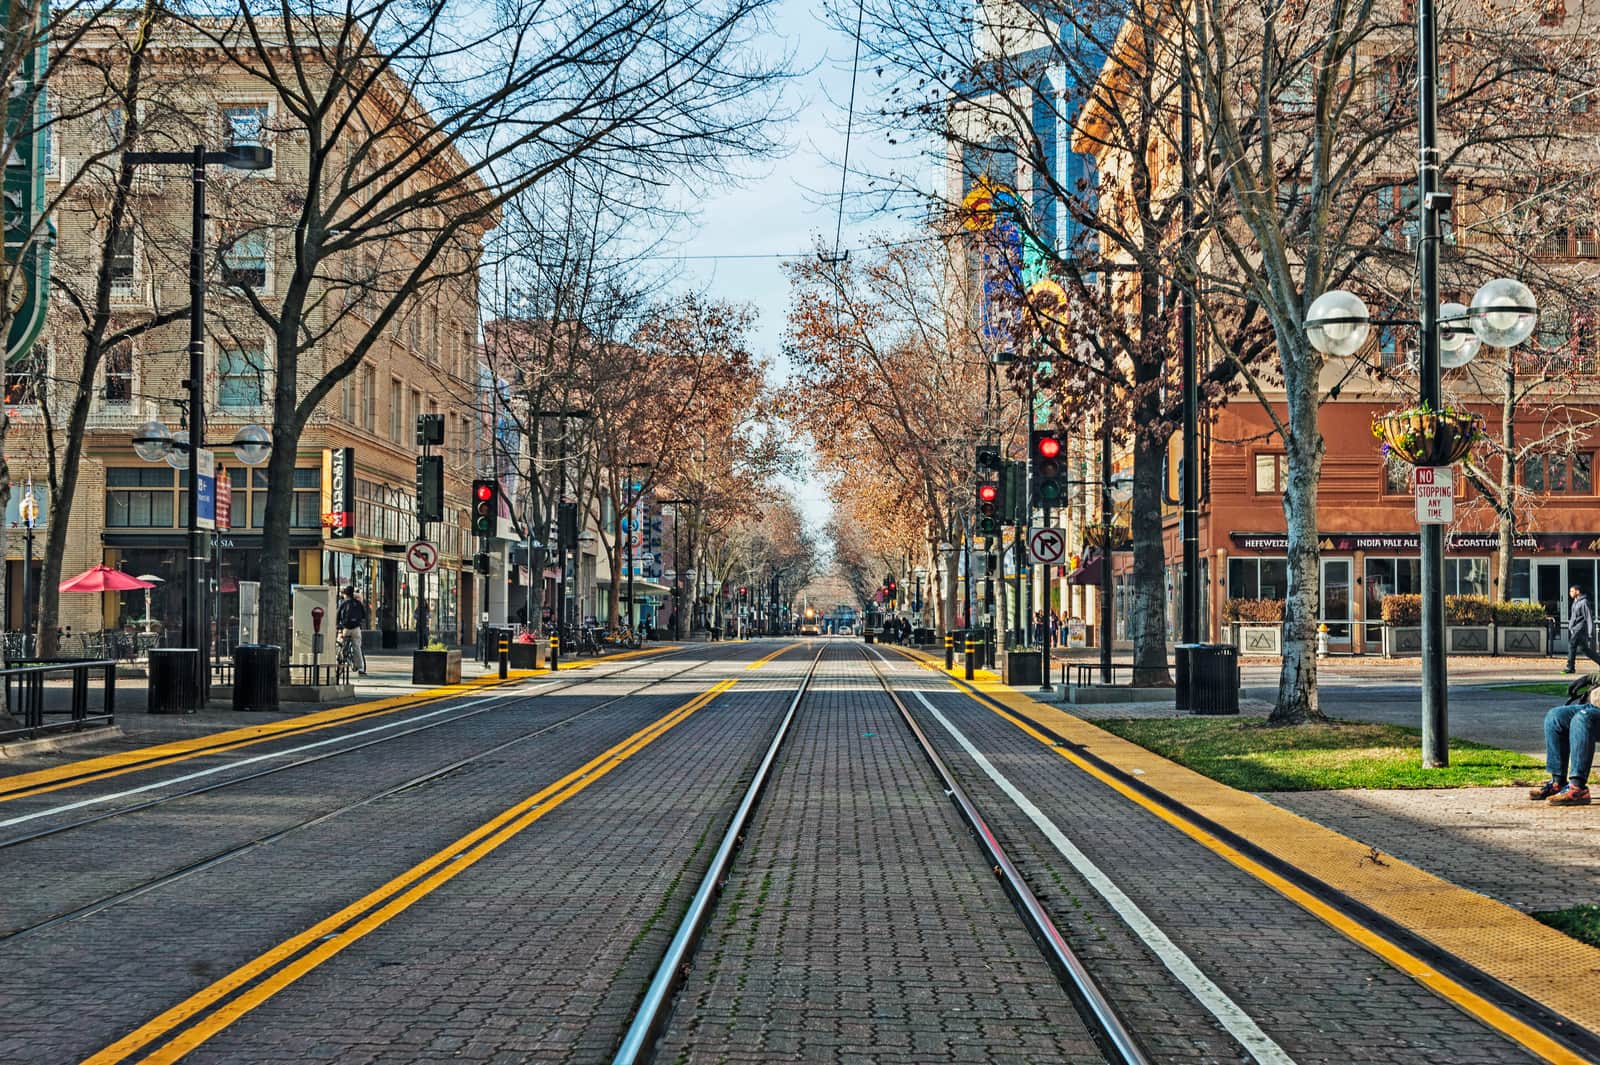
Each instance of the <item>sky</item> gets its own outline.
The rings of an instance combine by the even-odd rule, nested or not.
[[[820,233],[830,245],[835,232],[853,48],[852,36],[832,30],[814,0],[783,0],[775,10],[773,48],[794,52],[794,68],[806,72],[785,87],[784,109],[797,115],[784,129],[784,140],[792,147],[786,157],[750,170],[751,177],[739,187],[717,190],[704,198],[701,216],[679,249],[684,259],[677,287],[701,291],[716,299],[750,303],[759,315],[753,338],[755,351],[772,362],[775,383],[789,374],[781,353],[788,303],[788,286],[780,254],[810,254]],[[858,120],[852,141],[849,186],[859,191],[871,171],[884,165],[875,143],[883,134],[864,133]],[[818,530],[829,516],[824,483],[814,472],[792,486],[809,523]],[[840,244],[843,248],[859,247],[870,235],[899,227],[892,218],[859,219],[846,210]],[[864,60],[856,102],[857,114],[871,105],[871,71]],[[761,256],[757,258],[697,258],[708,256]]]

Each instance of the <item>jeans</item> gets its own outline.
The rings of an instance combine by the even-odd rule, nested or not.
[[[353,627],[342,630],[344,637],[350,641],[355,667],[359,673],[365,673],[367,668],[362,639],[362,629],[358,627]]]
[[[1598,722],[1596,708],[1586,703],[1553,707],[1543,719],[1547,753],[1547,769],[1553,780],[1568,780],[1581,786],[1586,783],[1593,759]]]
[[[1586,634],[1569,634],[1569,648],[1567,666],[1569,672],[1574,670],[1576,657],[1580,652],[1600,665],[1600,655],[1597,655],[1591,637]]]

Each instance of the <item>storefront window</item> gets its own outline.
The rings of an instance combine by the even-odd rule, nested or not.
[[[1505,597],[1509,600],[1531,601],[1530,559],[1524,558],[1514,558],[1511,564],[1510,584]]]
[[[175,471],[163,464],[137,467],[113,467],[106,470],[106,525],[115,528],[173,528],[180,508],[175,505]]]
[[[1287,594],[1287,559],[1245,557],[1228,559],[1228,583],[1226,592],[1227,598],[1250,599],[1284,599]]]
[[[1470,595],[1489,596],[1489,558],[1481,558],[1447,558],[1444,562],[1444,589],[1446,595]]]

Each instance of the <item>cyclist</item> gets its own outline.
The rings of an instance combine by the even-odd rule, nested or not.
[[[336,621],[341,640],[349,649],[340,648],[340,662],[345,661],[347,654],[351,664],[355,665],[359,675],[366,676],[366,662],[362,645],[362,630],[368,618],[367,608],[359,599],[354,586],[348,586],[344,592],[344,597],[337,610]]]

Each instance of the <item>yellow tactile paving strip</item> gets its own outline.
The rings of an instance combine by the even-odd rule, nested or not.
[[[40,770],[0,776],[0,802],[57,790],[201,756],[221,753],[264,742],[285,734],[311,732],[448,699],[551,672],[550,669],[511,671],[505,681],[493,673],[462,683],[324,710],[231,730],[70,762]],[[572,660],[562,670],[593,664],[646,656],[676,649],[674,644],[591,659]]]
[[[1511,907],[1444,880],[1388,855],[1380,855],[1382,865],[1370,861],[1370,847],[1250,794],[1226,786],[1091,725],[1068,712],[1039,702],[988,679],[968,683],[1024,719],[1041,725],[1160,792],[1176,797],[1190,809],[1312,876],[1584,1028],[1600,1031],[1600,997],[1594,994],[1594,981],[1600,978],[1600,951],[1553,929]],[[1563,1048],[1543,1045],[1510,1028],[1522,1026],[1512,1018],[1485,1016],[1457,994],[1459,988],[1372,931],[1278,878],[1204,831],[1187,833],[1384,959],[1552,1061],[1583,1061]],[[1086,763],[1074,763],[1142,806],[1149,801]],[[926,654],[905,652],[941,673],[942,662]],[[1154,803],[1150,811],[1184,828]],[[1070,750],[1054,748],[1063,757],[1073,761]]]

